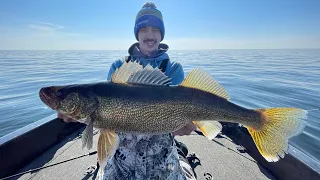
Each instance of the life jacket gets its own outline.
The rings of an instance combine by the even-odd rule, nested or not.
[[[171,59],[163,59],[159,67],[160,70],[164,73],[165,73],[167,67],[168,61]],[[125,60],[128,64],[129,60],[130,62],[132,58],[130,57],[132,56],[125,56]]]

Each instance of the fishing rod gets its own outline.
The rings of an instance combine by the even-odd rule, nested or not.
[[[28,173],[37,171],[50,167],[64,163],[70,161],[74,160],[87,156],[89,156],[97,154],[97,151],[92,151],[94,152],[90,152],[86,154],[82,155],[66,160],[59,162],[49,165],[37,168],[31,169],[30,170],[19,173],[5,177],[0,179],[0,180],[4,180],[18,176]]]

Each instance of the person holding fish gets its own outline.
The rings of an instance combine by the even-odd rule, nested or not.
[[[41,100],[48,106],[58,112],[58,116],[66,121],[75,121],[87,124],[82,136],[83,147],[92,148],[93,144],[93,127],[98,128],[100,132],[97,148],[98,158],[100,168],[99,178],[106,179],[195,179],[193,172],[185,159],[179,155],[174,139],[174,135],[187,135],[198,127],[208,139],[212,140],[221,131],[222,127],[219,121],[226,122],[240,123],[246,127],[261,155],[269,162],[275,162],[283,158],[288,151],[288,140],[292,137],[301,134],[306,124],[308,111],[299,108],[287,107],[280,107],[253,109],[248,109],[231,102],[228,94],[223,87],[202,69],[192,69],[185,78],[182,66],[176,62],[170,61],[166,53],[168,46],[160,43],[164,37],[165,31],[161,12],[157,9],[154,3],[145,3],[137,15],[134,30],[135,36],[138,41],[129,48],[129,56],[122,61],[118,60],[111,65],[107,82],[44,87],[40,89],[39,94]]]
[[[134,134],[118,132],[120,144],[113,158],[104,168],[105,179],[125,179],[129,178],[140,179],[185,179],[187,174],[188,179],[195,179],[192,172],[184,172],[180,167],[180,163],[191,171],[191,167],[187,167],[186,159],[180,160],[188,154],[182,154],[187,150],[178,148],[185,145],[174,140],[174,136],[179,136],[188,135],[198,128],[192,122],[172,133],[157,135]],[[148,63],[153,67],[159,67],[167,76],[171,78],[171,85],[179,85],[184,80],[184,72],[180,63],[171,61],[167,53],[168,45],[160,43],[164,38],[165,30],[162,15],[154,3],[146,2],[137,15],[134,30],[135,37],[138,41],[129,48],[129,56],[126,56],[124,61],[118,60],[112,64],[109,71],[108,80],[110,80],[113,73],[126,61],[137,61],[145,67]],[[58,117],[62,119],[66,122],[72,122],[76,121],[61,113],[58,113]],[[175,146],[177,143],[179,147]]]

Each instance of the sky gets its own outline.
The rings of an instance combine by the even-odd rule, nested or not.
[[[156,5],[162,13],[165,26],[165,36],[162,42],[168,44],[170,49],[177,50],[224,49],[268,49],[291,48],[320,48],[320,0],[315,0],[155,0]],[[146,1],[142,0],[58,0],[51,1],[40,0],[1,0],[0,5],[0,50],[125,50],[136,41],[134,34],[134,25],[136,15]]]

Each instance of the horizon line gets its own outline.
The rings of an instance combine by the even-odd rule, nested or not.
[[[170,49],[169,47],[168,51],[197,51],[216,50],[320,50],[320,48],[221,48],[203,49]],[[0,49],[0,51],[126,51],[129,49]]]

